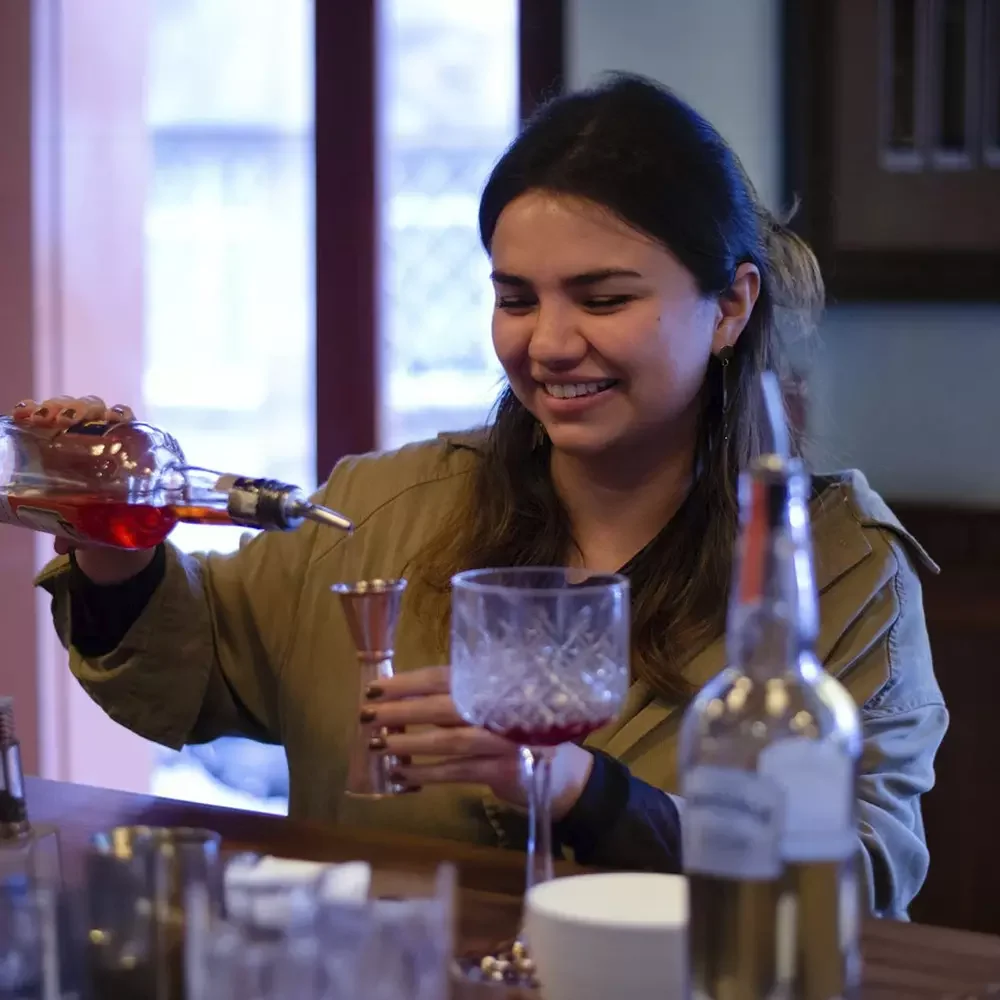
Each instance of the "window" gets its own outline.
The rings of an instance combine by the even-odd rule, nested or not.
[[[154,0],[151,32],[148,107],[151,173],[146,222],[147,280],[143,413],[171,430],[194,463],[226,471],[279,478],[311,488],[315,483],[313,313],[313,9],[310,0]],[[386,447],[483,422],[498,393],[500,373],[488,336],[492,299],[488,263],[477,239],[478,195],[493,164],[516,132],[518,120],[517,0],[473,5],[462,0],[381,0],[379,7],[379,173],[381,276],[381,445]],[[279,811],[286,808],[287,774],[282,749],[228,739],[159,756],[152,783],[156,794]],[[239,543],[239,529],[181,526],[172,537],[184,549],[232,549]]]
[[[152,6],[147,103],[150,169],[146,224],[146,307],[143,412],[150,421],[168,428],[181,443],[190,462],[223,471],[277,478],[312,489],[315,485],[313,397],[312,60],[312,6],[310,0],[156,0]],[[153,774],[154,793],[281,812],[286,809],[287,773],[282,749],[229,739],[175,754],[163,750]],[[240,529],[181,525],[172,537],[183,549],[232,549],[239,543]]]
[[[492,349],[489,332],[493,298],[488,261],[480,245],[477,226],[479,194],[492,167],[516,133],[518,125],[518,3],[514,0],[472,4],[463,0],[381,0],[379,24],[379,172],[381,204],[381,383],[380,444],[386,448],[483,423],[498,394],[501,372]]]
[[[311,3],[307,0],[157,0],[153,6],[148,97],[150,176],[146,224],[146,308],[144,402],[147,418],[172,430],[192,462],[230,472],[266,475],[314,487],[312,315],[312,74]],[[233,548],[239,539],[238,530],[185,526],[173,536],[183,547]]]

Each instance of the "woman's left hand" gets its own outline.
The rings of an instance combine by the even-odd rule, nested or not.
[[[361,715],[361,723],[387,727],[389,734],[384,740],[374,740],[370,751],[402,757],[397,768],[399,778],[412,787],[446,783],[486,784],[500,799],[522,807],[526,804],[520,747],[487,730],[467,725],[459,715],[450,695],[450,668],[430,667],[399,674],[370,686]],[[594,757],[585,749],[569,742],[552,749],[552,819],[560,820],[578,799],[590,775]],[[417,726],[429,727],[416,732],[392,732]],[[434,758],[433,762],[413,763],[413,757]]]

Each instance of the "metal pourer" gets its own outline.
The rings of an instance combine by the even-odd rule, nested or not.
[[[319,524],[340,529],[349,533],[353,532],[354,526],[352,521],[342,514],[327,507],[310,502],[300,494],[296,496],[297,490],[292,490],[286,497],[286,517],[289,522],[305,520],[309,520]]]
[[[353,522],[344,515],[323,506],[311,502],[300,488],[275,480],[225,476],[219,480],[217,488],[228,492],[228,514],[234,523],[258,529],[283,531],[296,529],[306,520],[351,533],[354,527]]]
[[[0,841],[21,839],[31,831],[24,793],[24,781],[19,742],[16,737],[12,696],[0,697]]]

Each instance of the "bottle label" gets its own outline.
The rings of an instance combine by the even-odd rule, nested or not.
[[[34,506],[21,500],[12,500],[9,496],[0,494],[0,523],[16,524],[40,532],[45,533],[74,542],[85,541],[84,537],[58,510]]]
[[[758,759],[758,773],[774,782],[783,790],[785,807],[781,851],[783,860],[787,862],[841,861],[849,857],[857,848],[854,814],[854,764],[849,755],[836,745],[803,737],[792,737],[775,742],[764,749]]]
[[[683,783],[684,809],[682,821],[682,847],[685,872],[726,878],[768,880],[779,877],[781,870],[781,825],[784,809],[782,788],[770,778],[751,772],[726,767],[700,766],[687,773]]]

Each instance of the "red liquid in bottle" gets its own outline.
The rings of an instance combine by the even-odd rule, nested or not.
[[[80,543],[95,543],[133,550],[152,548],[164,541],[178,523],[185,522],[229,525],[233,523],[225,511],[205,507],[137,504],[90,495],[60,494],[46,497],[26,497],[8,496],[6,501],[14,517],[28,526]]]
[[[23,496],[9,495],[0,498],[0,521],[15,519],[28,527],[82,544],[93,543],[134,550],[151,548],[163,542],[178,523],[186,523],[233,526],[234,522],[226,510],[199,505],[155,505],[122,501],[97,495],[60,493],[46,496]]]
[[[178,522],[177,513],[170,507],[139,504],[89,495],[59,494],[48,496],[7,496],[7,504],[14,516],[23,524],[72,541],[103,544],[128,549],[152,548],[164,540]]]
[[[542,728],[532,728],[515,726],[504,730],[490,727],[492,731],[508,740],[521,746],[532,746],[549,747],[580,740],[611,722],[613,718],[609,718],[591,720],[559,726],[555,725]]]

